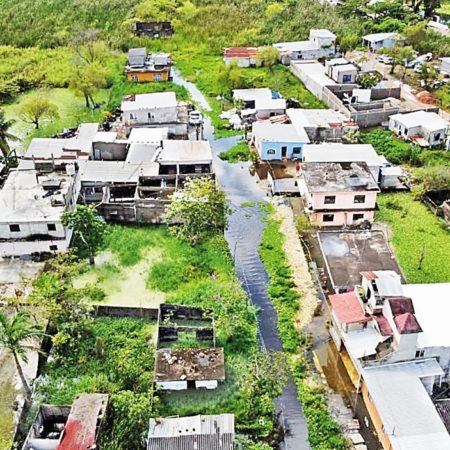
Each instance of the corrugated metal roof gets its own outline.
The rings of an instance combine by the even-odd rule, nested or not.
[[[194,416],[175,418],[151,419],[150,422],[148,440],[148,450],[232,450],[234,438],[234,414],[219,414],[221,415]]]

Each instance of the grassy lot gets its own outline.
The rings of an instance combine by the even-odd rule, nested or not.
[[[240,161],[248,161],[253,159],[253,155],[256,156],[255,150],[250,149],[248,142],[242,139],[240,142],[226,151],[222,152],[218,155],[220,159],[227,161],[231,163],[236,163]]]
[[[379,210],[376,215],[376,220],[388,224],[392,231],[391,242],[399,262],[409,283],[433,283],[450,281],[450,266],[447,262],[450,246],[450,234],[443,221],[433,215],[423,203],[414,200],[410,193],[398,193],[394,194],[383,194],[378,197]],[[423,258],[422,268],[419,268],[419,263],[422,253]]]
[[[21,152],[26,150],[31,139],[37,137],[52,137],[65,128],[72,128],[83,122],[101,122],[104,112],[108,111],[113,112],[120,104],[123,95],[169,91],[175,91],[179,100],[188,100],[189,96],[185,88],[171,83],[146,83],[142,84],[130,83],[121,78],[111,88],[99,90],[95,96],[100,108],[94,110],[85,106],[84,99],[78,96],[71,90],[67,88],[58,88],[48,89],[44,88],[31,90],[19,95],[9,102],[1,107],[5,112],[7,119],[12,119],[16,121],[10,131],[23,140],[12,145]],[[20,117],[20,107],[29,97],[37,94],[39,92],[43,92],[48,96],[49,100],[57,105],[60,117],[56,120],[43,122],[41,128],[36,130],[33,125],[25,123]]]
[[[397,164],[405,164],[413,166],[430,166],[443,165],[450,166],[450,152],[442,150],[434,150],[422,149],[415,145],[413,145],[395,137],[393,133],[388,130],[376,129],[371,131],[362,133],[361,140],[365,143],[373,145],[378,154],[384,155],[390,162]]]

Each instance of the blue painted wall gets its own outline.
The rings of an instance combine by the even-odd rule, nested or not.
[[[303,143],[298,142],[294,143],[290,142],[265,142],[263,141],[259,150],[260,154],[262,160],[280,160],[285,156],[282,156],[282,147],[286,147],[286,158],[290,159],[294,157],[298,159],[302,158]],[[299,148],[300,152],[294,154],[294,148]]]

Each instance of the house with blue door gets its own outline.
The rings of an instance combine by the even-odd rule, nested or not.
[[[262,160],[301,159],[304,145],[310,142],[305,130],[290,124],[284,124],[272,123],[268,121],[253,122],[252,129],[252,142]]]

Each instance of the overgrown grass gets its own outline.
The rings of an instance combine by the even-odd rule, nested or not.
[[[241,140],[240,142],[226,151],[222,152],[218,155],[220,159],[227,161],[231,163],[236,163],[242,161],[248,161],[253,160],[255,156],[255,151],[250,150],[249,144],[245,140]]]
[[[412,194],[408,193],[379,194],[378,201],[379,210],[376,214],[376,220],[388,224],[393,232],[390,239],[399,262],[409,283],[434,283],[450,281],[450,266],[447,262],[450,246],[450,233],[447,229],[445,223],[438,218],[422,203],[413,199]],[[423,261],[419,269],[420,258],[423,254]]]
[[[418,146],[404,141],[394,136],[393,132],[388,130],[377,129],[362,133],[361,139],[364,143],[373,145],[378,154],[384,155],[389,161],[395,164],[405,164],[413,166],[428,166],[443,165],[450,166],[450,152],[442,150],[434,150],[422,149]]]
[[[302,403],[308,426],[309,439],[312,449],[322,450],[326,449],[343,450],[347,448],[344,438],[341,436],[339,427],[336,421],[331,417],[323,387],[307,378],[310,367],[303,355],[301,345],[304,345],[295,326],[295,320],[299,310],[301,300],[294,288],[291,273],[283,247],[284,238],[279,229],[281,223],[273,218],[273,208],[270,204],[265,208],[268,212],[267,224],[264,230],[259,252],[270,278],[269,293],[278,315],[278,327],[283,346],[290,357],[293,377],[297,385],[299,399]]]
[[[102,448],[119,449],[143,448],[148,427],[148,419],[155,414],[150,402],[153,394],[154,342],[155,324],[138,319],[126,318],[95,318],[89,332],[79,339],[77,347],[68,356],[48,362],[36,390],[37,394],[37,402],[63,405],[72,403],[78,393],[110,393],[110,410],[115,419],[106,422]],[[132,413],[145,405],[139,413],[139,421]],[[133,435],[136,439],[131,438],[130,424],[133,428]],[[128,435],[123,436],[125,430]]]

